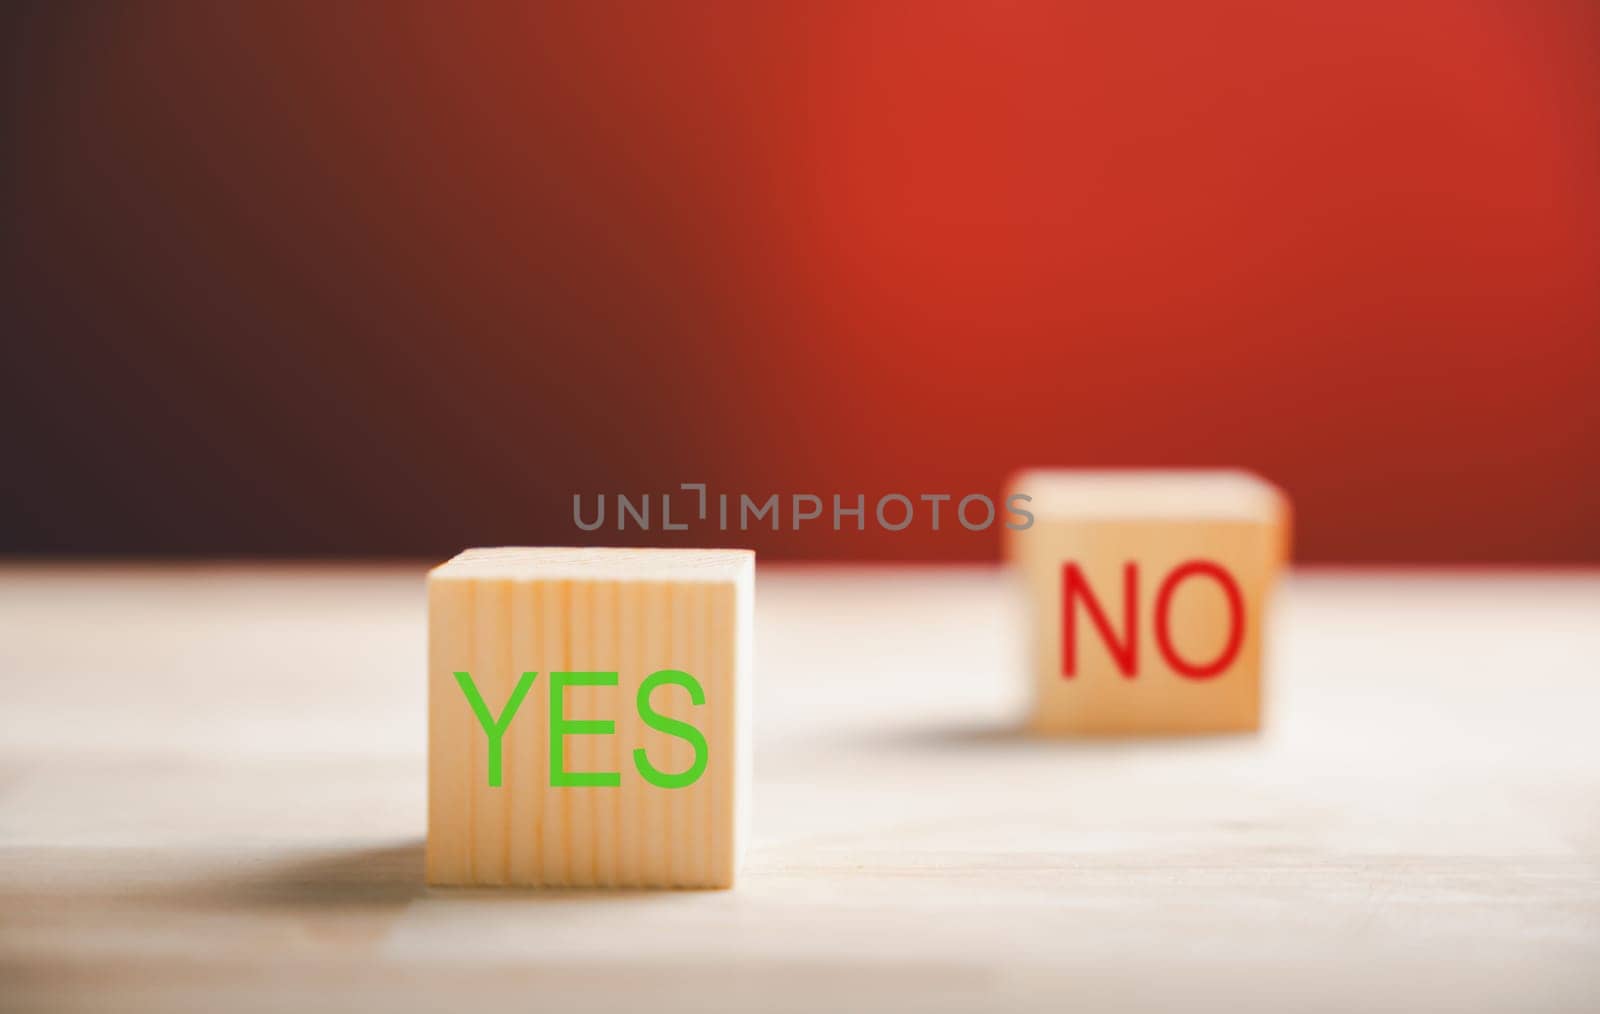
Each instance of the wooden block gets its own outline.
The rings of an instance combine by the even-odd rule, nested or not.
[[[1036,694],[1031,724],[1042,732],[1081,734],[1144,734],[1254,730],[1260,726],[1262,648],[1271,589],[1289,554],[1289,504],[1282,491],[1259,477],[1236,471],[1099,471],[1033,470],[1014,477],[1009,492],[1031,496],[1032,527],[1007,533],[1008,555],[1026,585]]]
[[[733,885],[748,805],[754,553],[742,550],[501,548],[468,550],[429,573],[429,825],[425,872],[429,884],[684,887],[719,888]],[[496,725],[503,725],[498,752],[490,745]],[[506,723],[507,706],[520,691],[520,703]]]

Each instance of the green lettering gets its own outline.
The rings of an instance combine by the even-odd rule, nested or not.
[[[664,788],[682,788],[691,785],[702,776],[708,761],[708,747],[704,736],[695,726],[660,714],[651,707],[650,698],[654,688],[664,684],[672,684],[686,687],[694,706],[704,705],[705,695],[700,684],[692,675],[679,670],[665,669],[653,673],[641,683],[637,696],[637,707],[641,720],[651,728],[680,738],[691,744],[695,750],[695,760],[687,770],[678,774],[668,774],[660,771],[651,764],[643,748],[634,749],[634,760],[639,773],[653,785]]]
[[[586,686],[614,686],[618,684],[618,672],[554,672],[550,673],[549,708],[550,737],[550,783],[552,787],[575,786],[591,786],[614,787],[620,785],[620,772],[567,772],[564,768],[564,736],[569,735],[609,735],[615,730],[612,720],[581,720],[564,718],[564,688],[569,685]]]
[[[536,678],[537,672],[523,672],[498,721],[491,716],[485,703],[468,672],[456,671],[454,675],[471,708],[484,730],[488,741],[488,786],[499,787],[502,783],[502,738]]]

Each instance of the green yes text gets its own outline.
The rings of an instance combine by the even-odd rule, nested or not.
[[[615,787],[621,785],[620,771],[570,772],[565,767],[565,739],[574,735],[612,735],[616,726],[611,720],[566,718],[565,688],[569,686],[617,686],[620,674],[613,672],[550,672],[548,681],[549,783],[552,787]],[[649,759],[643,747],[633,751],[634,765],[648,783],[661,788],[684,788],[697,782],[709,762],[706,737],[695,726],[659,713],[650,702],[656,688],[669,684],[684,687],[693,706],[702,706],[706,700],[702,686],[692,675],[677,669],[663,669],[649,675],[639,686],[635,704],[641,721],[650,728],[686,741],[694,748],[694,762],[684,771],[677,773],[662,772]],[[487,739],[487,777],[490,788],[502,785],[502,744],[506,734],[539,674],[524,671],[496,718],[468,672],[458,670],[453,674]]]

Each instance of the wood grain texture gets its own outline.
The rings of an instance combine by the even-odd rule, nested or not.
[[[740,806],[749,778],[750,728],[736,719],[750,692],[755,556],[744,550],[498,548],[467,551],[428,573],[429,817],[425,869],[428,883],[440,886],[520,886],[728,888],[735,882],[747,817]],[[661,772],[685,773],[697,760],[693,743],[648,727],[636,704],[645,677],[666,669],[691,675],[704,698],[693,706],[685,686],[658,687],[648,698],[656,714],[692,725],[706,739],[706,768],[692,785],[670,788],[649,784],[635,768],[637,749]],[[486,772],[488,738],[456,679],[468,672],[493,721],[499,721],[524,673],[535,674],[501,740],[500,785],[489,784]],[[552,744],[556,673],[613,673],[614,686],[573,686],[560,693],[565,720],[610,722],[606,734],[569,734]],[[620,780],[615,786],[558,785],[551,756],[556,745],[564,751],[564,773],[610,772]]]
[[[11,566],[0,579],[0,1010],[457,1010],[471,1004],[556,1010],[778,1010],[1593,1011],[1600,981],[1600,575],[1296,573],[1286,582],[1263,733],[1178,740],[1054,741],[1019,734],[1030,682],[1015,587],[996,570],[761,570],[753,848],[734,892],[428,890],[422,885],[426,771],[424,567]]]

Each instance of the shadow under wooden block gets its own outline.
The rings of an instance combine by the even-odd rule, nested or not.
[[[1035,522],[1027,529],[1008,532],[1007,555],[1026,589],[1035,694],[1031,727],[1049,733],[1128,735],[1249,731],[1260,725],[1263,647],[1273,586],[1289,555],[1289,501],[1277,487],[1249,473],[1233,471],[1113,471],[1031,470],[1015,476],[1008,493],[1026,495]]]
[[[691,888],[731,887],[738,863],[748,788],[754,553],[741,550],[506,548],[467,551],[429,574],[429,828],[425,874],[430,885]]]
[[[246,861],[231,865],[203,864],[200,872],[175,883],[161,866],[145,877],[148,897],[139,900],[164,900],[187,906],[214,906],[233,910],[274,908],[358,911],[400,908],[423,895],[423,841],[418,839],[377,847],[282,850],[284,854],[250,855]]]

